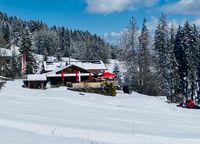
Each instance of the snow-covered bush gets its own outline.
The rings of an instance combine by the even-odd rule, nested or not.
[[[112,82],[104,82],[103,85],[104,90],[103,94],[105,95],[112,96],[116,96],[116,88]]]
[[[116,88],[113,83],[109,82],[104,82],[101,87],[94,88],[90,87],[80,88],[69,88],[67,89],[80,92],[93,93],[100,94],[108,96],[116,96]]]

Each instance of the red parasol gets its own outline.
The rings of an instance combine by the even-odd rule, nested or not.
[[[102,77],[107,77],[105,78],[109,77],[113,77],[112,78],[116,77],[116,74],[108,72],[104,72],[102,75]]]

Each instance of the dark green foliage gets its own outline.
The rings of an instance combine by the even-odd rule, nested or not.
[[[184,46],[182,42],[182,41],[184,37],[184,32],[182,27],[180,26],[179,26],[176,36],[174,51],[175,56],[178,64],[178,71],[181,81],[181,91],[183,94],[184,90],[184,77],[186,77],[188,72],[187,73],[188,68],[186,58],[186,54],[184,50]]]

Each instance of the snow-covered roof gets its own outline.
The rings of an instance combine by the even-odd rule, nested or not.
[[[77,66],[75,65],[69,65],[61,68],[59,68],[53,71],[43,74],[31,74],[27,75],[27,79],[25,80],[32,81],[46,81],[47,79],[47,77],[61,77],[61,74],[58,74],[56,73],[62,70],[72,66]],[[72,74],[64,74],[64,77],[69,77],[76,76],[76,74],[74,73],[70,73]],[[80,76],[88,76],[90,75],[89,72],[87,73],[80,73]],[[95,74],[91,74],[92,76]]]
[[[61,77],[61,74],[52,73],[50,73],[46,75],[48,76],[46,77]],[[64,77],[74,77],[77,75],[74,73],[70,73],[72,74],[64,74]],[[90,74],[89,73],[81,73],[78,75],[83,76],[90,76]],[[93,77],[94,75],[95,74],[91,74]]]
[[[84,68],[82,69],[91,70],[107,70],[107,68],[103,62],[104,61],[99,61],[101,60],[97,61],[82,61],[78,63],[72,63],[78,66]]]
[[[51,73],[55,73],[56,74],[58,72],[62,71],[62,70],[73,66],[77,67],[81,69],[84,69],[76,65],[72,64],[70,65],[68,65],[57,69],[51,72]]]
[[[47,79],[47,78],[46,74],[30,74],[27,76],[27,80],[30,81],[46,81]]]
[[[107,70],[107,68],[103,62],[101,61],[80,61],[76,60],[74,61],[70,61],[70,65],[74,65],[84,69],[87,70]],[[46,62],[42,63],[44,64],[44,67],[45,71],[53,71],[58,69],[63,68],[69,65],[69,62],[65,62],[67,61],[63,62]]]
[[[66,66],[66,62],[45,62],[47,61],[43,62],[44,67],[45,71],[53,71],[61,68]]]
[[[17,55],[19,54],[19,47],[13,45],[9,48],[11,49],[1,48],[0,49],[0,56],[12,56],[12,53],[14,50]]]
[[[5,83],[7,81],[0,80],[0,83]]]
[[[2,76],[0,76],[0,80],[6,81],[7,79],[7,81],[12,79]]]
[[[1,48],[0,49],[0,56],[11,56],[12,54],[10,50],[9,49]]]

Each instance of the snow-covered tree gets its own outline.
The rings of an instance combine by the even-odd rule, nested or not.
[[[146,24],[146,18],[144,18],[141,33],[139,37],[139,42],[138,59],[138,92],[145,94],[151,94],[149,88],[150,90],[150,84],[152,87],[152,81],[155,81],[152,78],[152,73],[151,69],[152,65],[151,60],[151,52],[150,54],[151,45],[150,34]]]
[[[161,94],[168,95],[169,93],[169,55],[168,38],[168,33],[169,35],[168,28],[167,19],[165,15],[162,13],[159,19],[159,23],[158,24],[155,32],[155,36],[154,41],[155,39],[154,47],[155,45],[155,50],[156,64],[157,76],[160,80],[159,79],[160,84],[160,88],[162,92]]]
[[[65,27],[60,27],[62,28],[58,28],[58,35],[60,39],[60,49],[59,53],[60,53],[59,55],[63,57],[69,57],[70,53],[70,35],[69,30],[64,28]]]
[[[20,46],[21,44],[20,45],[23,29],[24,31],[24,25],[22,21],[16,17],[10,17],[10,21],[11,31],[10,40],[12,45]]]
[[[13,49],[10,61],[8,65],[9,65],[8,67],[9,69],[9,73],[8,71],[9,75],[7,76],[13,79],[20,76],[20,70],[21,70],[19,66],[20,66],[19,62],[20,63],[17,53],[16,55],[16,50]]]
[[[121,72],[119,68],[119,65],[116,63],[115,62],[113,73],[116,74],[116,81],[117,81],[119,86],[122,86],[122,76]]]
[[[1,21],[0,24],[0,37],[4,38],[7,44],[8,43],[10,42],[10,27],[8,23],[4,21]]]
[[[179,25],[177,32],[175,41],[174,50],[174,55],[175,53],[176,60],[178,64],[178,71],[181,82],[181,93],[185,95],[187,94],[187,83],[185,79],[186,79],[188,72],[188,67],[186,58],[186,54],[185,52],[183,40],[184,38],[184,32],[182,27],[180,26]]]
[[[189,85],[188,85],[191,91],[191,98],[193,101],[194,97],[193,99],[195,89],[195,85],[197,77],[196,73],[197,71],[198,60],[197,58],[198,48],[198,44],[199,38],[197,34],[196,26],[194,27],[191,26],[187,20],[183,27],[184,33],[184,38],[183,40],[185,53],[186,55],[186,60],[188,68],[187,79],[186,79]]]
[[[34,36],[34,43],[35,51],[37,54],[41,54],[44,55],[44,58],[46,61],[47,57],[48,56],[55,56],[60,57],[60,53],[59,40],[58,34],[54,31],[50,30],[41,30],[37,32],[36,32]]]
[[[33,74],[37,68],[37,65],[36,60],[33,54],[34,50],[32,46],[32,41],[31,34],[28,28],[26,28],[23,32],[21,41],[21,45],[19,50],[21,55],[22,56],[26,57],[26,74]]]
[[[125,81],[129,81],[133,89],[136,89],[138,80],[138,69],[137,60],[138,42],[138,29],[136,21],[134,17],[132,17],[127,28],[127,30],[124,34],[121,41],[122,52],[121,56],[121,60],[125,62],[127,68],[127,72],[126,72]],[[126,80],[126,79],[130,79],[128,80]]]
[[[175,47],[176,35],[176,31],[174,25],[171,25],[170,30],[169,37],[169,41],[170,55],[169,74],[170,72],[170,93],[169,98],[171,102],[175,102],[180,100],[181,92],[181,82],[179,74],[179,69],[177,61],[175,55]]]

